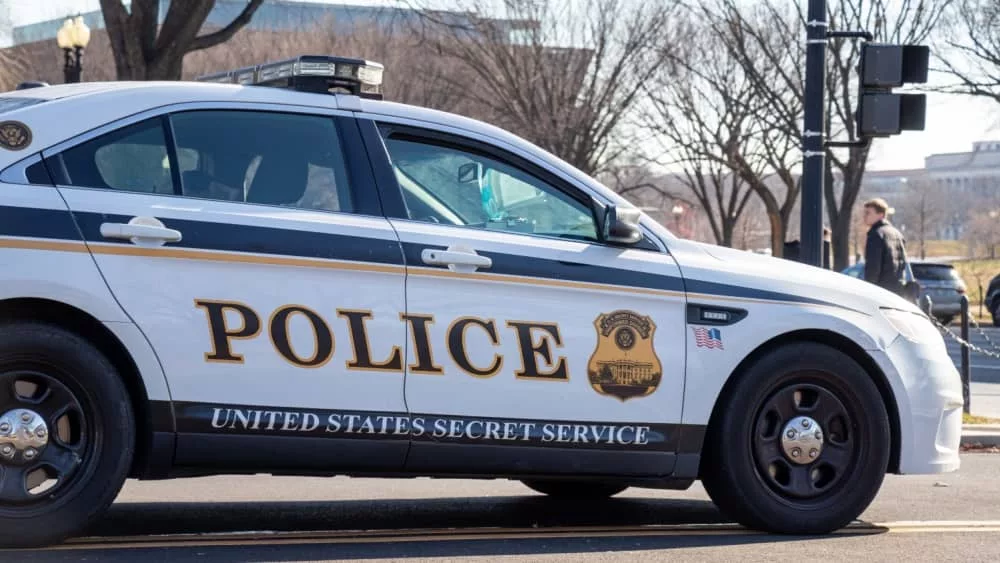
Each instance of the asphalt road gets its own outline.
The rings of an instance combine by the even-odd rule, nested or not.
[[[629,490],[610,500],[598,502],[558,502],[536,494],[516,482],[424,479],[398,480],[245,476],[128,483],[107,517],[89,531],[104,542],[34,551],[0,552],[0,561],[251,561],[380,560],[436,561],[444,557],[473,561],[711,561],[726,560],[759,561],[810,559],[856,561],[996,561],[1000,536],[1000,454],[966,454],[960,472],[934,476],[890,476],[858,527],[825,537],[786,537],[754,533],[728,525],[697,483],[688,491]],[[214,544],[187,539],[179,534],[213,534]],[[312,531],[312,537],[296,538],[281,531]],[[234,533],[256,531],[259,539],[247,541]],[[164,534],[147,548],[133,542]]]
[[[992,383],[1000,383],[1000,358],[988,356],[973,350],[970,354],[971,380],[975,382]],[[1000,354],[1000,328],[991,327],[983,327],[983,334],[970,327],[970,342],[976,346]],[[956,366],[960,366],[961,345],[953,339],[945,336],[948,351]],[[949,327],[956,335],[960,335],[960,327],[954,324]]]

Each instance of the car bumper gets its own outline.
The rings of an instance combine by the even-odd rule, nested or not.
[[[900,419],[900,449],[899,474],[930,474],[956,471],[960,465],[959,453],[962,429],[963,397],[960,376],[944,347],[943,342],[931,344],[917,344],[900,337],[887,348],[881,362],[895,392]]]

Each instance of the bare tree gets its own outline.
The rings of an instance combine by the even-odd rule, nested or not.
[[[1000,208],[978,210],[972,214],[967,231],[967,237],[970,242],[970,246],[974,249],[978,247],[982,249],[985,256],[991,259],[997,259],[997,252],[1000,247]]]
[[[926,259],[926,241],[930,238],[935,238],[942,224],[949,216],[949,203],[946,195],[930,183],[919,180],[908,182],[906,191],[902,195],[898,207],[898,215],[894,222],[905,228],[907,233],[915,235],[917,240],[920,259]]]
[[[800,182],[797,170],[801,162],[799,135],[803,105],[803,83],[801,72],[805,60],[799,37],[802,23],[794,11],[766,2],[745,6],[737,0],[717,0],[694,9],[696,15],[709,24],[713,38],[723,46],[725,54],[737,63],[740,72],[750,86],[748,100],[752,100],[753,118],[746,132],[753,138],[747,143],[746,151],[733,151],[734,170],[762,200],[770,224],[772,255],[782,257],[788,227],[800,190]]]
[[[945,48],[950,53],[936,57],[943,65],[943,70],[958,82],[948,87],[950,91],[988,98],[1000,104],[1000,0],[959,0],[947,14]]]
[[[188,53],[211,47],[227,41],[249,22],[264,0],[249,0],[242,12],[226,26],[208,34],[199,35],[204,22],[216,4],[215,0],[173,0],[167,4],[167,11],[160,25],[160,0],[131,0],[129,9],[125,8],[121,0],[101,0],[100,4],[113,51],[118,80],[178,80],[182,77],[184,56]]]
[[[753,193],[743,175],[736,173],[753,137],[755,106],[752,96],[753,86],[743,75],[738,63],[727,55],[711,30],[696,25],[687,33],[684,41],[668,55],[668,59],[645,90],[643,124],[664,146],[664,157],[681,168],[679,179],[705,211],[714,241],[722,246],[733,246],[735,228]]]
[[[846,30],[863,29],[872,33],[876,41],[909,44],[924,42],[939,23],[951,0],[900,0],[893,2],[862,0],[839,0],[830,4],[830,29]],[[830,180],[832,175],[828,171],[824,197],[828,220],[832,229],[832,247],[836,269],[846,268],[852,219],[851,212],[860,192],[869,154],[868,146],[846,149],[833,149],[826,151],[830,169],[838,172],[842,179],[842,188],[839,194]],[[856,141],[855,115],[857,108],[857,66],[860,55],[860,45],[858,41],[834,37],[829,44],[829,57],[827,67],[827,91],[828,103],[827,128],[829,137]],[[797,0],[800,16],[805,14],[805,0]],[[805,49],[800,42],[799,49]]]
[[[496,3],[485,0],[457,0],[461,16],[445,15],[429,10],[422,11],[425,39],[440,55],[461,61],[470,72],[442,78],[493,112],[490,121],[515,132],[591,175],[602,172],[629,150],[623,125],[636,103],[643,83],[656,71],[671,40],[672,2],[634,2],[622,0],[580,0],[568,3],[549,0],[505,0],[495,12],[489,8]],[[424,0],[410,0],[411,5],[421,7]]]

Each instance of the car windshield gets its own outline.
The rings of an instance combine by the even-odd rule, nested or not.
[[[912,264],[912,268],[914,276],[919,279],[938,281],[953,281],[958,279],[958,275],[953,267],[946,265]]]

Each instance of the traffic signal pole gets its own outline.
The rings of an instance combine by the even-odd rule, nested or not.
[[[826,137],[825,120],[825,65],[827,41],[827,9],[826,0],[809,0],[807,14],[806,40],[807,44],[804,98],[804,124],[802,137],[803,171],[801,190],[800,261],[816,266],[822,267],[822,245],[823,199],[825,175],[825,141]]]

